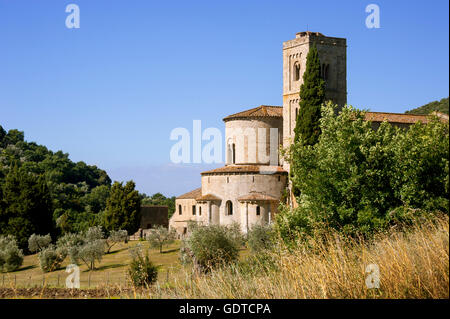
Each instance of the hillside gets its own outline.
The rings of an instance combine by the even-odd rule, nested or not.
[[[83,162],[74,162],[69,158],[69,154],[62,151],[53,152],[43,145],[26,141],[24,132],[13,128],[7,131],[0,124],[0,235],[14,235],[19,241],[20,248],[26,249],[28,237],[33,233],[43,234],[50,233],[54,238],[61,233],[82,231],[102,223],[107,200],[109,198],[112,181],[106,171],[94,165],[89,165]],[[169,205],[169,215],[173,214],[175,207],[175,197],[167,198],[163,194],[158,193],[151,196],[140,194],[144,205]]]
[[[429,114],[435,111],[447,114],[449,114],[449,98],[447,97],[448,98],[444,98],[439,101],[434,101],[424,105],[411,110],[404,112],[407,114]]]

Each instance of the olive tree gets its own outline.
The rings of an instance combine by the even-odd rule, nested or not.
[[[18,244],[15,238],[10,235],[5,236],[0,236],[0,271],[4,272],[8,272],[16,270],[22,265],[23,261],[23,254],[22,250],[18,248]]]
[[[39,252],[50,245],[52,240],[50,234],[48,234],[44,236],[40,235],[32,234],[29,239],[28,242],[28,248],[30,252]]]
[[[217,225],[203,226],[199,225],[192,228],[188,237],[183,240],[181,252],[181,258],[183,262],[192,262],[196,270],[207,271],[217,266],[224,265],[237,261],[239,254],[239,250],[243,243],[243,237],[237,224],[233,224],[228,226]]]
[[[50,245],[44,248],[39,252],[38,257],[40,265],[41,270],[45,272],[50,272],[55,270],[59,268],[61,264],[67,256],[67,251],[62,247],[58,247],[54,245],[50,244]]]
[[[107,252],[105,253],[109,253],[112,247],[117,243],[126,241],[128,234],[126,230],[116,230],[118,231],[112,230],[114,231],[111,231],[108,237],[105,241],[105,244],[107,248]]]
[[[166,228],[162,226],[158,226],[157,228],[151,229],[147,237],[148,240],[150,244],[150,246],[159,248],[160,253],[162,253],[163,244],[164,245],[166,245],[171,243],[175,240],[176,236],[176,234],[174,230],[173,229],[169,230]]]
[[[70,258],[72,262],[78,264],[83,263],[91,270],[95,269],[95,262],[101,262],[106,246],[103,232],[100,226],[95,226],[82,233],[78,234],[66,234],[58,240],[58,247],[61,247],[67,254]]]

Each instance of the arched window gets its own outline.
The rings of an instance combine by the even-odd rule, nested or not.
[[[233,205],[231,201],[229,199],[226,203],[226,214],[228,215],[232,215],[233,213]]]
[[[203,207],[199,206],[199,216],[201,216],[202,212],[202,208]]]
[[[294,65],[293,73],[294,75],[294,81],[299,81],[300,79],[300,64],[299,62],[295,62]]]
[[[298,114],[298,108],[295,108],[295,119],[297,122]]]
[[[236,162],[235,146],[234,142],[232,145],[232,164],[235,164]]]
[[[194,205],[192,205],[192,215],[196,215],[196,206]]]
[[[321,64],[320,70],[319,74],[322,79],[326,81],[328,80],[329,76],[329,64]]]
[[[179,215],[182,215],[182,207],[180,204],[178,207]]]
[[[256,215],[258,215],[259,217],[260,213],[260,206],[257,206],[256,209]]]

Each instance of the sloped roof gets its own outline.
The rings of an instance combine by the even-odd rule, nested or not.
[[[261,105],[261,106],[247,110],[227,116],[223,119],[225,122],[229,120],[245,118],[271,117],[280,117],[280,119],[283,115],[283,108],[280,106],[275,106]]]
[[[265,193],[259,192],[250,192],[250,193],[243,196],[237,198],[238,201],[277,201],[279,200],[274,197]]]
[[[194,190],[184,194],[177,197],[175,198],[178,199],[195,199],[200,196],[201,196],[201,188],[198,188]]]
[[[417,122],[428,123],[430,119],[428,115],[420,115],[406,114],[398,113],[376,112],[365,112],[365,120],[373,122],[381,122],[386,121],[390,123],[394,123],[413,124]]]
[[[229,173],[253,173],[257,174],[261,173],[262,174],[277,173],[288,174],[283,168],[279,166],[259,165],[228,165],[223,167],[222,167],[208,171],[202,172],[202,175],[214,174]]]
[[[201,196],[195,199],[198,201],[208,201],[221,200],[220,198],[212,194],[208,194]]]

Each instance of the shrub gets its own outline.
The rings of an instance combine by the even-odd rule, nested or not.
[[[112,230],[109,235],[105,242],[105,244],[107,248],[107,253],[109,253],[112,247],[116,244],[120,242],[123,242],[127,240],[128,234],[126,230],[116,230],[118,231]]]
[[[254,225],[249,231],[247,235],[247,239],[248,245],[250,249],[253,253],[258,253],[266,251],[271,250],[275,244],[276,234],[273,228],[269,225],[265,226],[261,225]]]
[[[128,272],[130,279],[134,286],[149,286],[153,284],[157,280],[158,270],[158,266],[155,266],[150,260],[148,256],[148,252],[144,257],[140,244],[139,244],[131,249],[130,248],[130,253],[132,260],[129,267]]]
[[[217,266],[222,265],[230,264],[238,259],[239,249],[243,242],[243,238],[237,225],[228,226],[214,225],[209,226],[196,226],[191,232],[188,238],[184,240],[181,259],[185,261],[192,261],[195,267],[202,271],[206,271]]]
[[[38,255],[41,270],[45,272],[50,272],[58,269],[66,257],[67,251],[62,247],[57,247],[53,245],[50,245],[40,251]]]
[[[6,236],[0,236],[0,270],[3,272],[8,272],[16,270],[22,265],[23,261],[23,254],[22,250],[18,248],[18,245],[16,240],[13,236],[10,235]]]
[[[162,252],[163,245],[166,245],[172,243],[175,239],[176,234],[174,230],[173,229],[169,231],[168,229],[162,226],[159,226],[154,229],[151,229],[147,237],[147,239],[149,242],[151,247],[158,247],[161,254]]]
[[[38,252],[49,246],[51,243],[51,238],[50,234],[48,234],[44,236],[33,234],[29,237],[28,244],[28,248],[30,252]]]

